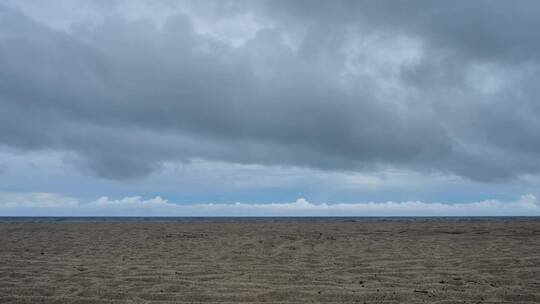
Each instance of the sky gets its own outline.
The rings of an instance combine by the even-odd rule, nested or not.
[[[0,215],[356,215],[540,215],[540,51],[540,1],[416,1],[275,0],[267,1],[71,0],[0,0]]]

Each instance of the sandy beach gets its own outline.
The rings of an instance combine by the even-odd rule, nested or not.
[[[0,303],[180,303],[215,302],[346,303],[540,303],[540,222],[504,221],[477,221],[437,222],[320,222],[235,223],[0,223]]]

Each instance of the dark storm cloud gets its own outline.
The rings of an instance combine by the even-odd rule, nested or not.
[[[436,44],[483,59],[526,59],[539,56],[535,49],[540,46],[540,34],[533,30],[538,24],[540,3],[533,0],[527,0],[516,3],[494,3],[488,0],[443,2],[425,0],[409,1],[309,1],[288,1],[267,1],[265,8],[277,16],[285,16],[290,20],[297,19],[319,23],[325,27],[349,25],[355,23],[378,30],[397,31],[405,31],[420,35],[428,39],[430,44]]]
[[[196,32],[192,15],[178,14],[159,27],[149,21],[110,17],[96,25],[79,24],[66,31],[53,29],[32,19],[20,11],[0,6],[0,144],[28,150],[57,149],[75,152],[80,158],[77,162],[103,178],[126,179],[148,175],[166,161],[188,161],[195,158],[232,162],[305,166],[334,170],[359,170],[381,166],[407,167],[418,170],[442,171],[480,180],[504,179],[539,171],[540,136],[538,96],[538,49],[540,37],[534,30],[540,24],[538,2],[503,3],[458,1],[439,3],[431,1],[402,2],[394,1],[270,1],[270,2],[194,5],[190,14],[212,13],[224,19],[239,13],[249,12],[272,21],[272,25],[258,30],[254,36],[238,47]]]

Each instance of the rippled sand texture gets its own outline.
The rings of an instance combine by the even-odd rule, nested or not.
[[[442,222],[407,223],[403,222],[361,223],[259,223],[187,224],[102,223],[38,224],[0,224],[0,303],[171,303],[194,302],[291,302],[418,303],[540,303],[540,222]]]

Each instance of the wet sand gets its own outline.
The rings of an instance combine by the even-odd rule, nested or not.
[[[328,303],[540,303],[540,222],[481,221],[477,222],[415,222],[233,223],[50,223],[0,224],[0,303],[157,303],[236,302]]]

